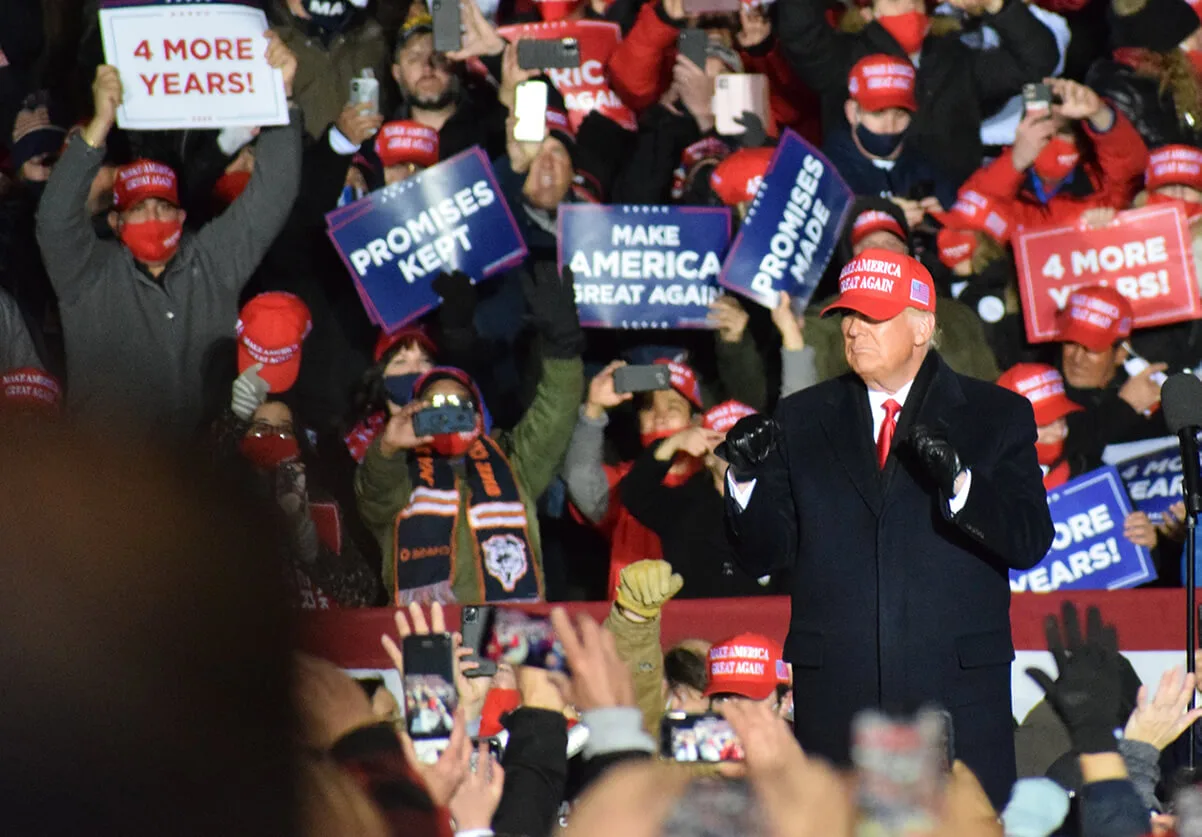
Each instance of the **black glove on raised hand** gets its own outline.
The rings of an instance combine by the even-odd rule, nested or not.
[[[734,121],[745,129],[743,133],[734,138],[740,147],[747,149],[763,147],[768,144],[768,137],[762,121],[754,112],[744,111],[741,115],[734,117]]]
[[[431,288],[442,300],[439,316],[442,329],[462,329],[470,327],[473,323],[477,299],[477,291],[469,276],[460,271],[442,272],[432,281]]]
[[[737,481],[745,481],[755,477],[755,471],[767,458],[778,443],[779,435],[779,427],[772,417],[758,413],[743,417],[728,432],[725,439],[715,450],[716,455],[729,463],[733,478]]]
[[[1122,682],[1116,632],[1113,627],[1103,625],[1100,612],[1095,606],[1087,610],[1087,631],[1083,642],[1076,608],[1070,601],[1062,605],[1063,637],[1055,616],[1048,616],[1045,623],[1048,647],[1057,665],[1058,678],[1054,681],[1041,669],[1029,668],[1025,671],[1044,691],[1048,701],[1066,726],[1075,752],[1087,754],[1117,751],[1114,729],[1121,724]]]
[[[954,496],[954,486],[956,478],[963,470],[959,457],[950,442],[939,432],[924,425],[916,425],[911,431],[908,441],[920,464],[946,497]]]
[[[571,270],[565,267],[561,278],[554,262],[540,260],[534,262],[532,271],[525,272],[522,277],[523,289],[529,308],[530,318],[543,339],[543,351],[546,356],[561,359],[579,358],[584,346],[584,336],[580,324],[575,300],[573,276]]]

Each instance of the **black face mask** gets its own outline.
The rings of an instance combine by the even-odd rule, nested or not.
[[[413,387],[421,373],[408,373],[410,374],[384,376],[383,382],[389,401],[399,406],[404,406],[412,400],[413,394]]]
[[[905,132],[893,134],[876,134],[866,129],[864,125],[860,124],[855,127],[856,137],[864,150],[870,155],[880,158],[888,158],[899,148],[905,137]]]
[[[355,14],[356,8],[347,0],[307,0],[305,7],[313,22],[327,33],[333,34],[343,31],[348,25]]]

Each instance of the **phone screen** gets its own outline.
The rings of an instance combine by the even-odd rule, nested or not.
[[[546,82],[535,80],[519,83],[516,89],[514,112],[517,121],[514,130],[514,139],[523,142],[542,142],[546,135],[546,116],[548,93]]]
[[[454,714],[458,705],[451,637],[449,633],[405,637],[403,642],[404,672],[403,681],[406,727],[410,737],[416,739],[447,738],[451,735]]]
[[[563,647],[547,617],[534,616],[506,608],[498,608],[493,616],[491,632],[485,647],[485,657],[495,662],[534,667],[555,671],[567,671],[566,657]]]
[[[661,755],[681,763],[713,763],[743,760],[744,756],[740,741],[726,719],[714,713],[692,714],[669,712],[661,722]]]

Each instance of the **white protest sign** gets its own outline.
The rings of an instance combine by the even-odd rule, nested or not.
[[[99,13],[106,62],[118,68],[123,88],[123,103],[117,111],[117,126],[129,130],[162,130],[196,128],[250,127],[288,124],[288,106],[281,73],[266,64],[266,19],[263,11],[233,4],[152,6],[102,9]]]

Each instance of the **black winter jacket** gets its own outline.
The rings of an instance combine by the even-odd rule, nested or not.
[[[1202,145],[1202,125],[1189,126],[1178,115],[1170,92],[1160,90],[1160,81],[1112,59],[1101,59],[1094,63],[1087,74],[1085,84],[1111,103],[1130,120],[1149,148],[1154,149],[1167,144]]]

